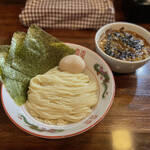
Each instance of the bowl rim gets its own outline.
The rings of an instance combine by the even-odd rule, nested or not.
[[[3,96],[3,92],[4,84],[1,85],[1,100],[3,108],[6,114],[11,121],[19,128],[23,131],[31,135],[38,137],[49,139],[59,139],[72,137],[78,135],[87,131],[92,128],[96,125],[102,121],[102,120],[106,115],[109,111],[113,103],[115,96],[115,81],[114,76],[110,68],[105,60],[94,51],[88,48],[78,44],[65,42],[65,44],[77,45],[84,48],[88,49],[88,50],[93,52],[94,53],[99,57],[101,58],[99,59],[102,59],[108,68],[108,70],[109,70],[112,77],[112,81],[113,87],[112,95],[109,105],[106,110],[104,114],[95,122],[91,125],[84,129],[75,133],[66,135],[64,136],[49,136],[41,135],[37,133],[32,132],[26,129],[25,129],[14,120],[8,112],[5,106]]]
[[[131,64],[137,64],[146,62],[150,60],[150,56],[142,60],[134,61],[129,61],[117,59],[108,55],[100,48],[98,44],[98,40],[96,39],[99,39],[99,35],[101,32],[101,30],[105,29],[105,28],[110,26],[111,28],[111,25],[117,24],[120,25],[128,25],[138,28],[144,32],[148,34],[149,34],[150,37],[150,32],[144,28],[138,25],[132,23],[126,22],[112,22],[114,23],[110,23],[105,25],[98,30],[97,31],[95,35],[95,42],[96,46],[98,49],[97,51],[103,52],[101,53],[103,54],[110,59],[114,61],[116,61],[120,63]],[[144,38],[143,35],[142,37]]]

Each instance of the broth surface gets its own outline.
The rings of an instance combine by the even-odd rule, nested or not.
[[[144,59],[150,56],[150,47],[146,40],[141,36],[138,34],[137,33],[125,30],[123,29],[125,28],[122,28],[118,30],[114,30],[110,29],[105,32],[107,33],[102,34],[98,43],[100,48],[107,54],[117,59],[129,61],[136,61]]]

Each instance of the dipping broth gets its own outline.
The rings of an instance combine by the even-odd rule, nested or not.
[[[138,34],[134,32],[124,30],[124,28],[123,27],[118,30],[109,29],[104,33],[101,36],[98,43],[100,48],[108,55],[117,59],[129,61],[138,61],[146,58],[150,56],[150,47],[146,40],[141,36]]]

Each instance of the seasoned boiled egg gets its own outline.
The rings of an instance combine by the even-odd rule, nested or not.
[[[80,56],[76,55],[69,55],[64,57],[60,60],[59,64],[59,68],[61,71],[65,71],[73,73],[82,73],[84,71],[85,67],[86,66],[84,61]]]

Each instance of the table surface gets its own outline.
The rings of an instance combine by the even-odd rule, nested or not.
[[[91,150],[89,149],[104,150],[114,149],[119,150],[146,150],[150,149],[150,62],[149,62],[136,71],[132,73],[128,74],[120,74],[114,73],[116,88],[115,98],[112,106],[110,110],[103,120],[93,128],[86,132],[80,135],[75,136],[70,138],[55,140],[48,140],[33,136],[24,132],[14,125],[9,119],[5,113],[1,103],[0,104],[0,150],[7,149],[21,149],[19,150],[28,149],[43,149],[41,148],[50,149],[76,149],[74,150],[82,149]],[[7,1],[2,0],[0,3],[0,45],[5,44],[10,44],[13,33],[18,30],[23,31],[27,31],[27,28],[23,27],[19,21],[18,16],[25,4],[19,2],[19,0],[10,1],[6,0]],[[96,31],[94,30],[60,30],[44,29],[49,33],[58,38],[64,42],[69,42],[79,44],[89,48],[95,50],[94,38]],[[124,15],[122,12],[121,7],[117,7],[116,12],[116,21],[125,21]],[[144,27],[150,31],[150,24],[146,23],[140,23],[138,24]],[[122,3],[119,0],[114,2],[116,7]]]

